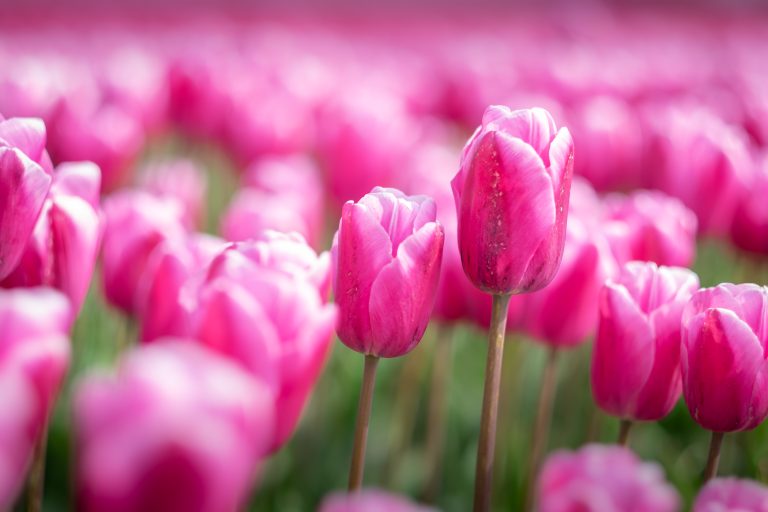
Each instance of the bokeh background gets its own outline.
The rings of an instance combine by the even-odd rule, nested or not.
[[[48,128],[48,148],[54,160],[90,159],[102,166],[106,194],[133,183],[145,165],[178,156],[194,160],[207,172],[205,231],[218,234],[221,216],[238,188],[240,173],[254,160],[297,152],[309,155],[323,171],[328,203],[316,249],[328,249],[343,200],[357,199],[374,185],[395,185],[417,147],[438,138],[455,152],[452,168],[434,170],[447,181],[457,169],[461,147],[488,104],[545,107],[575,135],[577,171],[602,192],[656,187],[663,182],[658,139],[699,130],[717,145],[732,137],[745,156],[749,163],[733,172],[749,177],[766,173],[768,130],[768,12],[761,1],[617,3],[395,2],[380,4],[296,1],[275,3],[151,1],[123,2],[21,0],[0,2],[0,111],[5,116],[42,116]],[[467,511],[472,489],[485,360],[484,331],[466,323],[449,330],[432,325],[420,346],[407,357],[380,364],[366,466],[366,483],[421,498],[424,489],[426,400],[435,345],[448,336],[454,337],[443,476],[437,506],[447,511]],[[251,511],[312,511],[326,493],[345,488],[362,366],[360,356],[337,342],[294,439],[268,462],[250,504]],[[70,403],[72,385],[85,370],[116,363],[123,341],[136,334],[124,317],[105,303],[97,274],[73,335],[74,361],[52,421],[47,465],[45,511],[73,509]],[[505,355],[494,500],[498,510],[520,510],[533,420],[546,348],[523,333],[510,332]],[[596,411],[589,390],[590,342],[562,355],[549,449],[576,447],[588,440],[612,442],[617,436],[617,422]],[[642,458],[658,461],[688,503],[699,487],[709,435],[692,421],[682,401],[665,421],[635,427],[631,445]],[[768,282],[768,247],[743,247],[726,232],[701,232],[694,267],[705,286],[727,281]],[[768,425],[751,432],[726,436],[720,473],[768,481]],[[678,193],[701,216],[720,192]],[[695,173],[699,146],[689,145],[677,173]],[[750,194],[768,203],[768,188],[753,187]]]

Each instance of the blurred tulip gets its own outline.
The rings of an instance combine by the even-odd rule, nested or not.
[[[541,289],[551,281],[559,266],[565,241],[568,204],[573,164],[573,142],[566,127],[558,131],[550,114],[541,109],[510,111],[507,107],[491,106],[485,112],[482,124],[464,148],[460,169],[452,182],[458,217],[458,239],[464,269],[471,281],[483,291],[496,294],[522,293]]]
[[[273,397],[267,385],[244,372],[235,365],[190,342],[179,340],[168,340],[157,345],[136,349],[123,360],[116,376],[95,374],[82,380],[77,389],[73,405],[78,449],[78,508],[85,511],[113,511],[118,512],[156,510],[185,512],[238,510],[242,507],[252,485],[255,471],[271,440],[273,427]]]
[[[37,397],[33,384],[26,379],[21,372],[3,368],[0,374],[0,400],[3,405],[3,412],[0,416],[0,510],[12,510],[15,499],[22,487],[36,442],[31,433],[40,430]]]
[[[749,430],[760,424],[768,414],[768,362],[765,357],[768,343],[768,288],[750,284],[721,284],[715,287],[703,289],[694,294],[684,311],[682,323],[682,375],[685,400],[693,419],[706,429],[718,432]]]
[[[676,199],[659,191],[635,191],[627,196],[615,195],[607,196],[604,202],[606,221],[603,227],[619,262],[624,263],[634,260],[652,261],[660,265],[688,267],[692,264],[695,256],[697,221],[695,214]]]
[[[617,278],[607,281],[601,293],[599,304],[599,326],[594,348],[591,373],[592,391],[596,402],[605,411],[626,420],[657,420],[667,415],[678,399],[681,391],[680,376],[681,316],[688,300],[698,287],[698,277],[690,270],[674,267],[657,267],[653,262],[632,262],[625,265]]]
[[[99,205],[100,173],[99,168],[89,162],[60,164],[55,170],[51,189],[32,236],[27,245],[18,266],[0,285],[7,287],[51,286],[58,289],[67,295],[71,302],[75,313],[80,310],[90,285],[101,239],[102,219]]]
[[[47,171],[37,162],[44,152],[45,142],[45,128],[41,121],[32,119],[14,119],[4,120],[0,116],[0,280],[9,275],[19,263],[27,243],[32,233],[50,187],[52,179]]]
[[[133,190],[128,190],[114,194],[104,201],[104,209],[106,223],[103,240],[102,260],[103,284],[106,297],[111,304],[129,315],[135,314],[139,305],[136,303],[140,280],[153,251],[164,240],[182,236],[185,232],[183,225],[184,212],[182,206],[173,198],[160,198],[145,192]]]
[[[204,170],[199,167],[195,162],[185,159],[170,160],[147,165],[141,172],[141,188],[160,197],[167,197],[176,198],[183,207],[184,211],[184,224],[189,229],[200,228],[205,218],[205,206],[207,187],[207,178]]]
[[[190,321],[192,313],[182,302],[181,293],[186,283],[206,270],[215,256],[224,249],[226,242],[215,237],[203,234],[191,234],[184,237],[166,239],[158,245],[149,258],[138,287],[137,313],[141,323],[140,340],[151,341],[163,336],[191,336]]]
[[[662,512],[676,512],[680,510],[680,498],[674,488],[665,481],[663,472],[658,465],[641,461],[628,449],[615,446],[588,445],[575,452],[558,452],[551,455],[545,463],[539,478],[538,493],[538,512],[643,512],[647,511]]]
[[[259,190],[244,188],[236,193],[221,220],[221,233],[227,240],[236,241],[242,241],[250,239],[265,230],[273,230],[288,233],[293,232],[298,233],[309,240],[316,241],[319,233],[310,226],[316,222],[318,215],[314,214],[312,219],[303,214],[303,198],[293,196],[275,195]]]
[[[606,240],[598,233],[590,229],[589,224],[571,213],[567,228],[566,238],[562,262],[560,268],[550,284],[543,289],[524,296],[524,304],[522,317],[525,330],[540,341],[556,347],[570,347],[585,341],[595,331],[598,319],[598,297],[605,280],[614,276],[619,269]]]
[[[419,505],[403,497],[386,492],[372,489],[368,489],[353,493],[335,493],[325,498],[319,508],[317,512],[436,512],[436,510],[429,507]]]
[[[768,487],[751,480],[730,478],[720,478],[711,481],[701,490],[693,505],[692,512],[768,512]]]
[[[340,223],[333,245],[335,300],[339,307],[338,336],[345,345],[361,353],[378,357],[395,357],[404,355],[414,348],[421,339],[428,323],[437,290],[444,239],[443,227],[436,221],[436,208],[433,200],[425,196],[407,196],[398,190],[377,187],[356,203],[349,201],[344,206]]]
[[[765,204],[765,197],[768,197],[768,152],[766,152],[756,166],[741,190],[741,199],[738,204],[731,229],[731,239],[738,248],[754,253],[764,255],[768,254],[768,209]]]

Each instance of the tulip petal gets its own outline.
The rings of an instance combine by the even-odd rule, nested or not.
[[[37,118],[13,118],[0,122],[0,143],[5,142],[8,146],[17,148],[30,158],[31,160],[40,164],[42,159],[46,144],[46,127],[42,120]]]

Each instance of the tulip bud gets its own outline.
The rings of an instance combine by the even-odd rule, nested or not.
[[[436,510],[429,507],[419,505],[403,497],[382,491],[372,489],[369,489],[347,494],[341,493],[334,493],[325,498],[319,508],[317,512],[436,512]]]
[[[569,197],[573,166],[573,142],[567,128],[558,130],[548,112],[538,109],[512,111],[505,107],[491,106],[485,111],[482,124],[464,148],[460,169],[452,183],[458,218],[458,238],[464,271],[476,286],[487,293],[502,294],[530,292],[543,288],[552,280],[559,266],[565,240]]]
[[[59,164],[55,171],[53,184],[32,236],[27,245],[18,266],[1,284],[5,287],[51,286],[60,290],[69,297],[75,313],[79,311],[89,288],[100,244],[102,231],[102,218],[99,206],[100,172],[97,166],[89,162]]]
[[[44,151],[45,145],[45,128],[41,121],[32,119],[12,119],[4,120],[0,116],[0,280],[8,276],[19,263],[27,243],[33,231],[39,214],[43,206],[52,181],[51,177],[39,161],[47,156]]]
[[[728,511],[751,512],[768,512],[768,487],[751,480],[731,478],[718,478],[708,482],[700,492],[693,505],[692,512],[724,512]]]
[[[137,293],[143,273],[154,249],[164,240],[182,236],[185,232],[183,225],[183,210],[178,201],[170,198],[160,198],[144,192],[130,190],[115,194],[103,202],[106,222],[103,240],[102,261],[103,283],[105,294],[108,301],[128,314],[137,313]]]
[[[642,462],[628,449],[617,446],[593,445],[586,446],[575,452],[556,452],[547,459],[539,476],[538,493],[538,512],[557,512],[580,511],[587,512],[626,511],[676,512],[680,510],[680,498],[674,488],[665,481],[662,469],[656,464]]]
[[[408,353],[421,339],[428,323],[437,290],[444,238],[443,228],[436,220],[436,208],[433,200],[425,196],[407,196],[398,190],[377,187],[356,203],[349,201],[343,207],[341,221],[333,243],[334,275],[333,280],[335,299],[339,307],[338,335],[342,342],[358,352],[379,357],[396,357]]]
[[[78,448],[78,510],[123,512],[145,510],[216,512],[241,509],[253,483],[254,473],[271,439],[273,426],[273,397],[268,387],[230,362],[190,342],[179,340],[168,340],[157,345],[135,349],[123,360],[116,376],[94,374],[84,379],[77,388],[73,406]]]
[[[618,278],[606,282],[600,297],[598,331],[594,347],[591,374],[593,395],[598,405],[607,412],[624,419],[637,420],[658,420],[668,414],[680,396],[680,355],[681,337],[680,326],[683,310],[692,293],[698,288],[698,277],[690,270],[674,267],[658,267],[652,262],[632,262],[624,266]]]
[[[685,401],[695,421],[705,428],[717,432],[726,432],[753,429],[768,416],[768,364],[765,347],[768,343],[768,288],[750,284],[721,284],[715,287],[700,290],[692,297],[683,314],[682,376]]]

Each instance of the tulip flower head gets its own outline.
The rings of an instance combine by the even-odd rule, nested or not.
[[[317,512],[436,512],[436,510],[429,507],[419,505],[403,497],[390,493],[373,489],[366,489],[361,491],[347,494],[343,493],[335,493],[325,498],[319,508]]]
[[[718,478],[707,483],[701,491],[693,504],[692,512],[768,512],[768,487],[751,480],[731,478]]]
[[[377,187],[356,203],[351,201],[344,204],[339,228],[332,248],[334,276],[333,281],[336,302],[339,308],[338,335],[347,346],[363,354],[381,357],[396,357],[409,353],[421,339],[428,323],[437,290],[444,239],[442,224],[436,221],[436,208],[433,200],[425,196],[407,196],[398,190]]]
[[[721,284],[715,287],[700,290],[691,299],[684,312],[682,322],[682,373],[684,397],[693,418],[704,428],[717,432],[749,430],[760,424],[768,414],[768,361],[766,351],[768,343],[768,288],[750,284]]]
[[[458,238],[464,271],[476,286],[487,293],[504,294],[530,292],[543,288],[552,280],[559,266],[565,241],[569,198],[573,167],[573,141],[566,127],[558,130],[549,112],[539,108],[513,111],[505,107],[491,106],[485,112],[482,123],[464,148],[460,168],[452,183],[458,218]]]
[[[680,508],[680,498],[674,488],[665,481],[661,468],[655,464],[642,462],[628,449],[617,446],[593,445],[586,446],[575,452],[557,452],[551,455],[543,466],[539,479],[538,494],[539,512],[604,512],[608,511],[635,512],[678,512]]]
[[[659,267],[650,262],[630,262],[623,269],[618,277],[606,283],[600,296],[598,331],[594,348],[591,375],[593,396],[600,407],[610,414],[629,420],[657,420],[667,415],[679,398],[681,391],[680,374],[681,320],[686,303],[699,286],[698,276],[690,270],[676,267]]]

